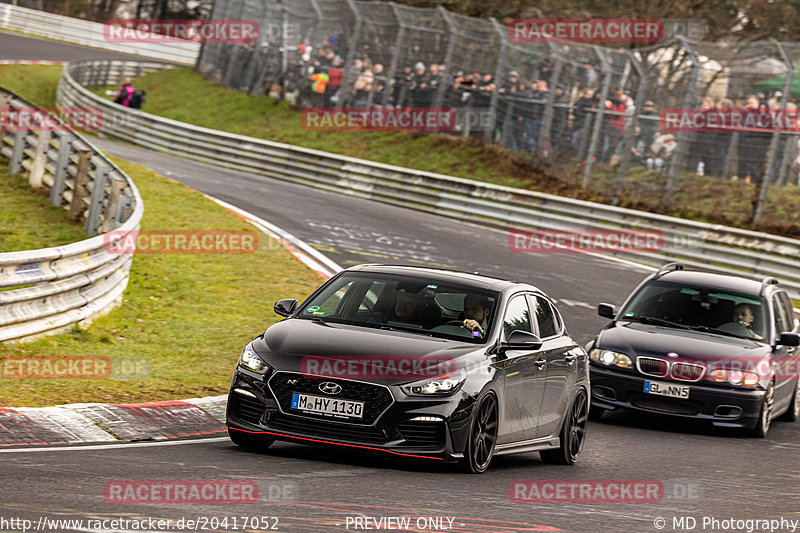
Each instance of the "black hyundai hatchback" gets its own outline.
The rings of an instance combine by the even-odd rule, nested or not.
[[[800,354],[798,350],[800,324],[787,294],[774,277],[756,281],[737,276],[685,270],[681,264],[671,263],[645,279],[626,300],[617,314],[610,304],[600,304],[597,313],[612,320],[588,346],[592,387],[591,418],[597,419],[606,411],[622,408],[707,421],[718,427],[739,428],[759,437],[765,437],[773,419],[780,416],[792,422],[800,416]]]
[[[362,265],[337,273],[300,304],[295,300],[281,300],[274,305],[275,312],[286,317],[250,342],[243,350],[232,381],[227,410],[227,423],[231,439],[238,445],[265,448],[277,440],[316,445],[326,445],[420,459],[459,463],[467,472],[482,473],[495,455],[538,450],[544,462],[572,465],[583,447],[589,406],[588,354],[568,336],[562,319],[551,300],[534,286],[473,274],[417,267]]]

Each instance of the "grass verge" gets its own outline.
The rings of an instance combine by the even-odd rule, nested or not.
[[[141,379],[6,379],[0,373],[0,405],[40,406],[74,402],[135,402],[226,393],[239,352],[249,340],[278,318],[272,311],[272,302],[284,297],[304,298],[320,283],[321,279],[279,245],[261,234],[259,249],[253,254],[205,255],[137,255],[134,259],[129,283],[122,305],[107,315],[96,320],[86,329],[74,328],[68,332],[22,344],[0,344],[0,359],[12,356],[109,356],[112,363],[136,364]],[[142,230],[212,230],[253,231],[253,227],[186,186],[172,182],[142,167],[120,160],[114,160],[138,185],[146,207]]]
[[[24,176],[8,174],[8,166],[0,163],[0,253],[5,252],[36,249],[62,245],[86,239],[82,226],[76,222],[66,221],[66,213],[63,209],[50,205],[49,196],[32,189]]]

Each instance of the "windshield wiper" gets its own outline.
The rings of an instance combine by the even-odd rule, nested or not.
[[[637,320],[646,324],[660,325],[662,326],[673,327],[681,329],[692,329],[691,326],[686,325],[660,318],[655,317],[641,316],[633,315],[635,316],[625,316],[621,318],[626,319]]]
[[[753,337],[746,336],[737,334],[727,331],[709,327],[705,326],[697,325],[699,326],[691,326],[691,329],[699,331],[717,334],[739,338],[751,340],[758,340]]]

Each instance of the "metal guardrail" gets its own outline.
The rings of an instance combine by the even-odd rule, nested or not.
[[[313,186],[317,188],[503,228],[584,229],[628,229],[657,231],[663,235],[664,249],[654,253],[614,254],[658,267],[667,261],[679,260],[688,265],[725,272],[778,277],[794,299],[800,297],[800,240],[699,222],[490,184],[466,179],[377,163],[300,147],[211,130],[120,107],[86,90],[79,82],[89,71],[109,69],[107,61],[73,62],[64,69],[57,93],[59,106],[92,106],[112,115],[124,114],[128,120],[104,120],[103,132],[141,146],[219,166]],[[130,63],[125,66],[126,72],[136,66]]]
[[[144,210],[142,199],[132,180],[85,139],[70,128],[57,128],[64,131],[47,131],[38,123],[20,131],[0,130],[0,156],[9,161],[9,173],[26,176],[32,187],[49,191],[50,203],[68,209],[68,218],[84,221],[87,234],[96,236],[82,241],[61,246],[35,250],[0,253],[0,341],[23,338],[48,332],[98,316],[113,307],[127,286],[132,254],[113,254],[106,250],[105,236],[97,234],[115,229],[114,241],[138,229]],[[0,89],[0,109],[30,109],[36,107],[13,93]]]
[[[177,43],[139,42],[113,43],[105,38],[104,25],[102,24],[7,4],[0,4],[0,27],[25,33],[118,52],[163,60],[183,64],[194,65],[200,50],[200,44],[196,42]]]

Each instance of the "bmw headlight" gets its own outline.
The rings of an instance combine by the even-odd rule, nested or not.
[[[262,374],[266,373],[270,368],[268,364],[260,358],[249,343],[243,350],[239,359],[238,365],[257,373]]]
[[[596,348],[590,351],[590,359],[606,366],[617,366],[626,369],[632,369],[633,365],[632,360],[625,354],[618,352],[609,350],[597,349]]]
[[[418,381],[403,387],[405,393],[411,395],[421,395],[425,396],[432,395],[447,395],[456,392],[466,380],[467,374],[466,370],[461,369],[456,371],[441,375],[436,377]]]

